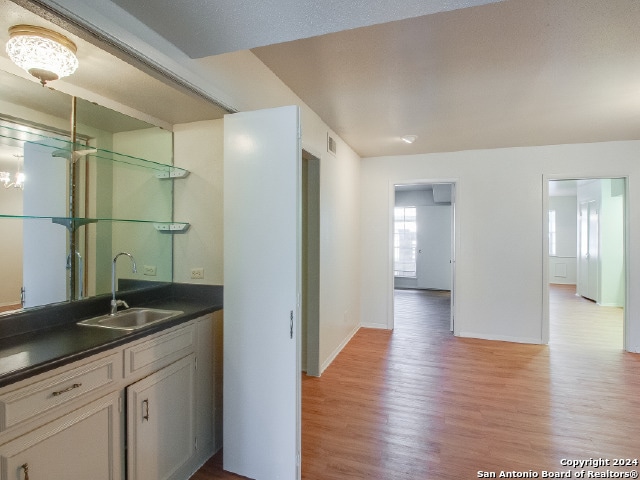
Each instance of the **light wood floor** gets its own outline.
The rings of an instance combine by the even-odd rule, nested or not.
[[[395,331],[361,329],[320,378],[303,377],[302,477],[306,480],[382,479],[478,479],[477,471],[564,471],[560,459],[617,458],[640,458],[640,355],[622,352],[622,309],[600,307],[575,295],[571,287],[554,286],[550,289],[551,339],[549,346],[518,344],[452,337],[449,331],[449,295],[443,292],[395,291],[396,323]],[[222,471],[219,453],[192,478],[198,480],[242,478]]]

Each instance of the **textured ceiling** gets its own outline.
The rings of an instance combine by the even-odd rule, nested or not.
[[[225,0],[192,0],[188,1],[164,0],[145,1],[135,0],[112,0],[118,5],[164,37],[192,58],[198,58],[321,35],[381,23],[489,3],[501,0],[378,0]]]
[[[633,139],[640,139],[640,2],[632,0],[509,0],[504,2],[398,21],[255,49],[254,53],[350,145],[362,156],[370,156]],[[400,136],[415,133],[419,139],[412,145],[400,143]]]

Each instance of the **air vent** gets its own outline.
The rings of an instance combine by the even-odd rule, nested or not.
[[[336,155],[337,145],[335,140],[328,132],[327,137],[327,151],[335,156]]]

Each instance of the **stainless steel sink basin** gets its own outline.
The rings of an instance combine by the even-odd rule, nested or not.
[[[149,326],[169,319],[183,313],[182,311],[154,309],[146,308],[129,308],[129,309],[121,311],[114,315],[105,315],[88,319],[78,322],[78,325],[91,326],[122,330],[135,330]]]

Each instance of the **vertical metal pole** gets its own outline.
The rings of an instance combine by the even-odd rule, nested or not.
[[[77,184],[77,167],[74,156],[76,148],[76,112],[77,98],[72,95],[71,112],[71,147],[69,169],[69,215],[70,219],[69,228],[70,243],[69,260],[70,271],[69,286],[69,300],[76,300],[76,276],[77,264],[76,260],[77,240],[77,235],[74,218],[77,218]]]

